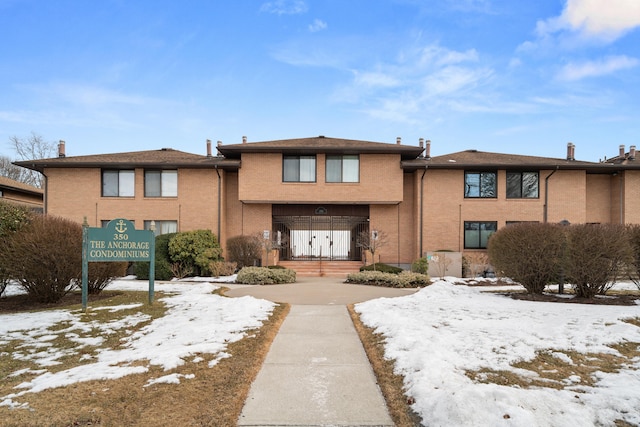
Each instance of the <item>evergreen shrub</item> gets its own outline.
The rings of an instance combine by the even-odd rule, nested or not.
[[[411,288],[427,286],[431,284],[431,280],[429,276],[425,274],[404,271],[398,274],[392,273],[387,273],[379,271],[361,271],[361,272],[349,274],[346,280],[347,283],[370,285],[397,288]]]
[[[269,284],[277,284],[294,283],[296,280],[296,271],[289,269],[272,269],[264,267],[244,267],[239,271],[236,279],[236,283],[249,284],[258,284],[262,285]]]
[[[402,268],[382,263],[376,263],[361,267],[359,271],[375,271],[393,274],[399,274],[404,271]]]

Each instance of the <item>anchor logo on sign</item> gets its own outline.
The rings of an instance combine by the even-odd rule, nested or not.
[[[127,227],[124,221],[122,219],[117,222],[115,229],[118,233],[123,233],[127,231]]]

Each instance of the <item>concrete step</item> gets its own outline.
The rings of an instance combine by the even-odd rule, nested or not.
[[[280,261],[279,265],[294,270],[298,276],[313,277],[329,276],[334,277],[346,277],[348,274],[358,272],[363,263],[359,261],[345,261],[314,260],[310,261]]]

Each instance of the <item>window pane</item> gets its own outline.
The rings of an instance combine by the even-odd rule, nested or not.
[[[507,186],[506,188],[507,198],[519,198],[523,196],[521,191],[522,187],[521,182],[521,173],[509,172],[507,174]]]
[[[481,173],[481,192],[480,197],[496,197],[496,173]]]
[[[160,171],[145,171],[145,197],[160,197],[161,193],[161,175]]]
[[[299,158],[294,156],[285,156],[283,160],[283,180],[286,182],[295,182],[299,181],[300,175],[299,176],[300,163]]]
[[[357,155],[345,155],[343,158],[343,163],[342,167],[343,171],[343,182],[359,182],[359,159]]]
[[[119,172],[119,196],[124,197],[133,197],[135,193],[135,178],[134,180],[135,175],[133,170],[123,170]]]
[[[526,172],[522,174],[522,197],[531,198],[538,198],[538,187],[539,189],[538,180],[538,176],[539,176],[537,172]]]
[[[316,178],[315,156],[300,156],[300,170],[299,177],[301,182],[315,182]]]
[[[474,173],[465,173],[465,197],[480,197],[480,174]]]
[[[465,222],[464,244],[465,248],[479,248],[479,237],[480,233],[479,228],[479,224],[476,222]]]
[[[487,243],[490,236],[495,232],[496,232],[497,224],[492,222],[481,223],[480,244],[480,248],[487,248]]]
[[[177,171],[162,171],[162,197],[177,197]]]
[[[327,156],[326,161],[326,182],[341,182],[342,176],[342,160],[340,156]]]
[[[102,176],[102,196],[107,197],[118,197],[118,171],[103,171]]]

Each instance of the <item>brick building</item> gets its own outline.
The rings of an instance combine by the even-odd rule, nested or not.
[[[43,190],[39,188],[29,185],[4,177],[0,177],[0,200],[26,207],[37,212],[43,212]]]
[[[640,223],[640,164],[636,163],[634,147],[605,162],[594,163],[574,160],[574,144],[567,144],[567,158],[549,158],[493,153],[470,150],[434,157],[430,157],[430,142],[420,141],[418,146],[361,141],[319,137],[272,141],[223,145],[219,142],[215,156],[208,141],[206,155],[191,154],[171,149],[124,153],[65,157],[63,143],[58,158],[16,162],[21,166],[42,172],[46,178],[45,212],[82,222],[85,216],[91,226],[99,226],[116,217],[128,218],[139,228],[147,228],[153,219],[159,233],[210,228],[223,244],[231,236],[259,233],[279,245],[275,262],[288,263],[316,259],[338,262],[362,261],[364,253],[356,242],[359,235],[377,231],[385,234],[387,241],[377,254],[382,262],[406,266],[428,251],[447,250],[458,252],[484,251],[489,234],[512,222]]]

